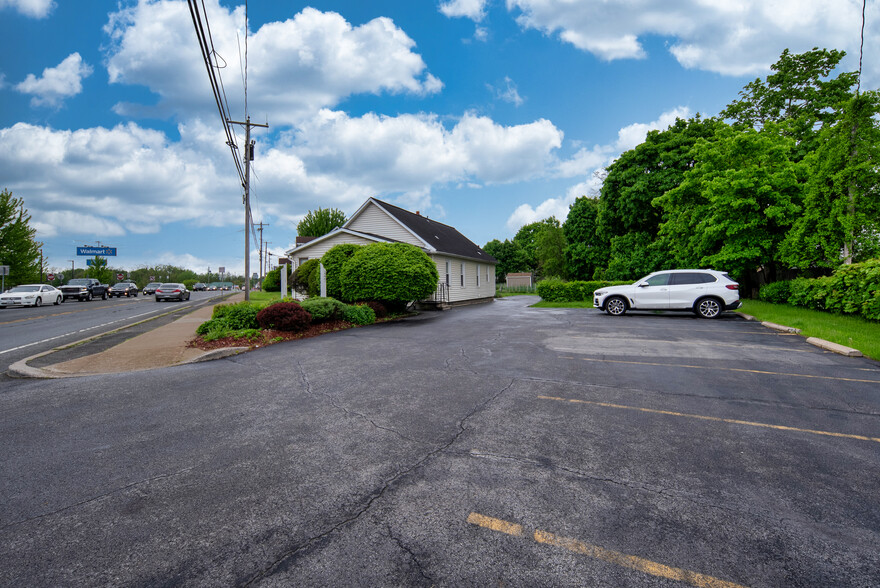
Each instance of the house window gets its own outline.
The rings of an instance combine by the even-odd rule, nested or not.
[[[476,264],[476,285],[479,289],[480,285],[480,274],[481,268],[480,264]]]
[[[445,283],[448,288],[450,284],[450,262],[448,259],[445,263]]]
[[[465,264],[463,261],[461,264],[460,280],[461,282],[461,287],[465,287]]]
[[[486,283],[488,284],[492,283],[490,281],[490,267],[488,264],[486,267]]]
[[[300,257],[298,262],[298,266],[302,266],[309,258],[307,257]]]

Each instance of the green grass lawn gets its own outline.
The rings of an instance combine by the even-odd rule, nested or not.
[[[760,320],[800,329],[805,337],[815,337],[857,349],[865,355],[874,359],[880,359],[880,323],[866,320],[859,317],[829,313],[780,304],[774,304],[752,300],[743,300],[743,307],[739,310]]]
[[[281,299],[281,292],[276,292],[251,291],[249,297],[251,302],[263,304],[264,303],[280,301]]]

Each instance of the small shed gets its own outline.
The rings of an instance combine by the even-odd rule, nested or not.
[[[507,287],[530,287],[534,285],[533,278],[533,273],[529,272],[522,272],[518,273],[508,273],[506,276],[506,283]]]

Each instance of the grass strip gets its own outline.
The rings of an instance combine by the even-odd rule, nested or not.
[[[801,308],[783,304],[774,304],[753,300],[744,300],[740,311],[759,320],[801,329],[801,334],[806,337],[814,337],[849,347],[857,349],[865,355],[874,359],[880,359],[880,323],[863,319],[855,316],[843,315]]]

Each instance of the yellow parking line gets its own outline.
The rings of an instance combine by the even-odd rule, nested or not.
[[[695,369],[716,370],[767,375],[772,375],[816,379],[851,382],[880,384],[880,380],[875,380],[848,378],[816,375],[778,372],[759,370],[713,366],[705,366],[682,364],[674,364],[618,360],[563,356],[563,359],[579,359],[585,361],[652,366],[682,368]]]
[[[626,554],[585,543],[575,539],[563,537],[541,530],[534,530],[533,537],[537,543],[561,547],[572,552],[655,576],[683,582],[702,588],[744,588],[743,586],[707,575],[669,566],[636,556]],[[523,527],[518,524],[472,512],[466,520],[471,524],[517,536],[524,536]],[[511,533],[503,529],[519,529],[518,533]]]
[[[808,429],[763,423],[693,414],[623,405],[610,403],[577,399],[568,399],[559,397],[543,396],[538,395],[539,399],[594,405],[609,408],[632,410],[649,413],[690,418],[715,422],[719,422],[779,430],[859,440],[876,442],[880,443],[880,438]]]

